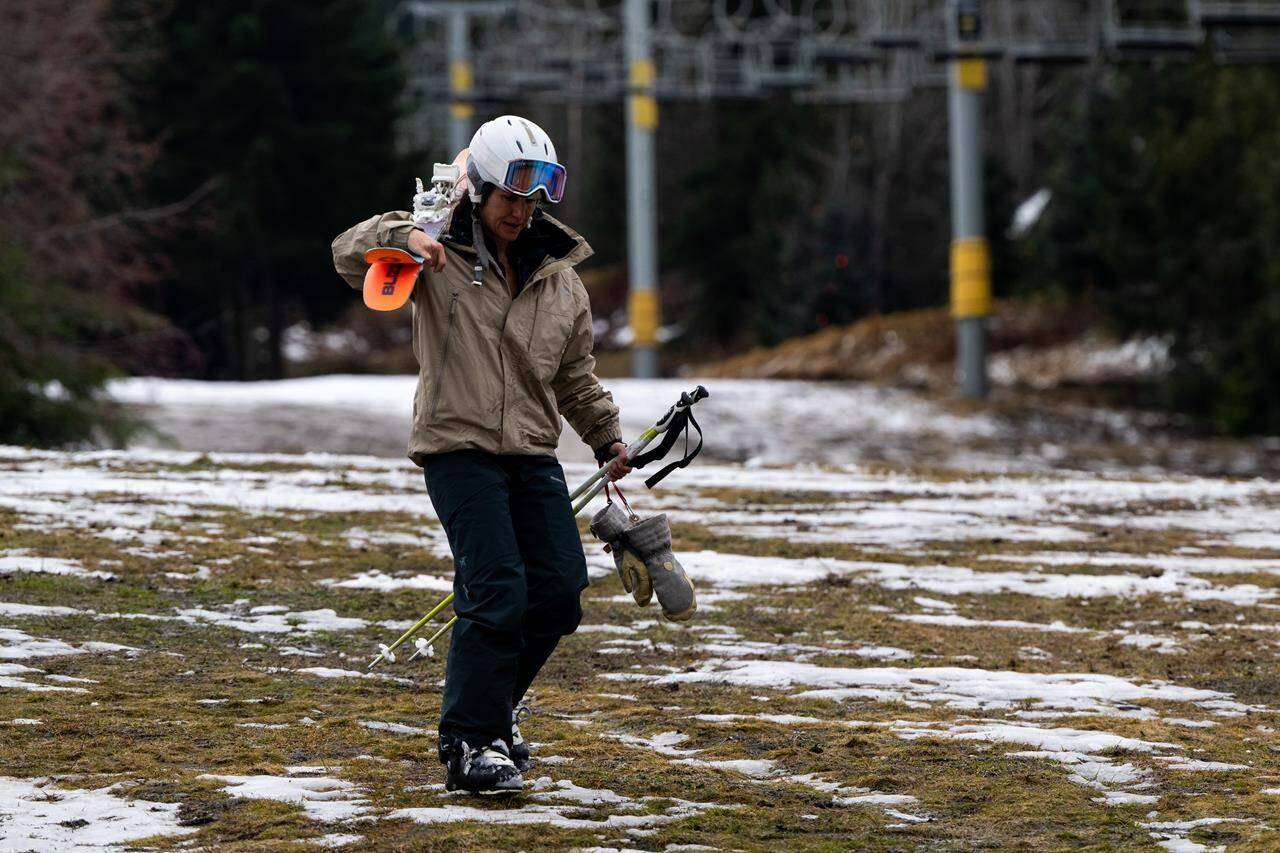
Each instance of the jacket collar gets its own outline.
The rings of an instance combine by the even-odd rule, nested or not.
[[[539,208],[534,214],[531,226],[509,246],[508,255],[515,270],[519,290],[536,281],[572,267],[591,256],[594,251],[583,237]],[[473,203],[465,196],[454,210],[448,231],[441,236],[441,240],[474,254]],[[491,242],[488,245],[490,256],[497,254]]]

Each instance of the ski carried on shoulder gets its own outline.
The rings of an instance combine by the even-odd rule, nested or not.
[[[363,296],[366,306],[377,311],[394,311],[403,306],[409,299],[422,268],[424,259],[408,251],[394,248],[376,247],[365,253],[364,259],[370,266],[364,279]],[[416,193],[413,200],[413,223],[435,240],[448,228],[454,210],[466,191],[467,183],[465,168],[469,149],[463,149],[451,164],[434,163],[430,189],[425,189],[421,178],[416,179]]]

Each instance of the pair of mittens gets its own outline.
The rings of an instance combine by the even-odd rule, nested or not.
[[[611,553],[624,588],[641,607],[647,606],[655,594],[665,617],[672,621],[688,621],[697,609],[694,587],[672,551],[670,526],[666,515],[662,514],[641,520],[627,514],[616,504],[611,502],[593,516],[590,527],[594,535],[606,543],[606,551]]]

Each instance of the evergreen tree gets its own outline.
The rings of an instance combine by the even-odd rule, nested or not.
[[[396,157],[393,136],[404,72],[378,9],[360,0],[251,0],[231,4],[177,0],[163,25],[169,53],[157,67],[148,115],[166,143],[154,191],[171,196],[208,185],[211,193],[170,246],[175,262],[172,278],[156,297],[157,305],[193,335],[208,359],[208,375],[243,379],[282,376],[281,336],[292,317],[328,320],[352,298],[333,274],[328,243],[337,232],[376,212],[408,208],[414,172]]]
[[[806,109],[780,98],[766,103],[734,102],[715,105],[716,117],[712,137],[701,144],[705,156],[686,182],[682,216],[668,229],[673,265],[692,277],[697,290],[691,322],[701,335],[724,347],[776,342],[796,332],[795,303],[787,298],[787,288],[782,286],[786,261],[792,256],[798,231],[791,226],[803,223],[806,210],[796,210],[812,181],[803,170],[803,153],[807,139],[804,129],[813,125],[803,120]]]
[[[1140,331],[1170,336],[1176,367],[1162,390],[1163,403],[1203,417],[1214,427],[1227,432],[1280,431],[1280,267],[1280,71],[1273,67],[1220,67],[1205,61],[1163,68],[1127,67],[1116,72],[1064,129],[1052,173],[1053,199],[1032,243],[1030,286],[1097,298],[1122,332]]]

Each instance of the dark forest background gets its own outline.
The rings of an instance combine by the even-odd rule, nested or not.
[[[246,380],[284,376],[283,331],[302,320],[320,329],[349,311],[354,296],[332,272],[328,243],[337,232],[377,211],[406,207],[413,178],[454,152],[403,149],[395,132],[406,111],[403,47],[385,24],[391,4],[344,0],[249,0],[233,4],[177,0],[7,0],[0,16],[0,441],[48,446],[118,436],[130,427],[103,401],[102,385],[109,376],[135,374]],[[1175,363],[1155,402],[1198,417],[1207,429],[1230,434],[1280,431],[1280,68],[1217,65],[1203,57],[1192,61],[1050,69],[994,64],[985,120],[988,225],[999,297],[1045,295],[1067,306],[1089,305],[1115,332],[1167,335]],[[908,102],[884,105],[799,105],[788,100],[664,103],[658,143],[662,286],[665,320],[683,331],[672,347],[680,357],[706,360],[876,314],[946,304],[950,229],[945,90],[920,88]],[[625,269],[625,140],[622,108],[512,102],[482,105],[480,115],[522,111],[548,129],[571,168],[570,193],[558,215],[588,233],[597,270]],[[1043,216],[1024,234],[1009,231],[1014,208],[1043,187],[1053,194]]]

